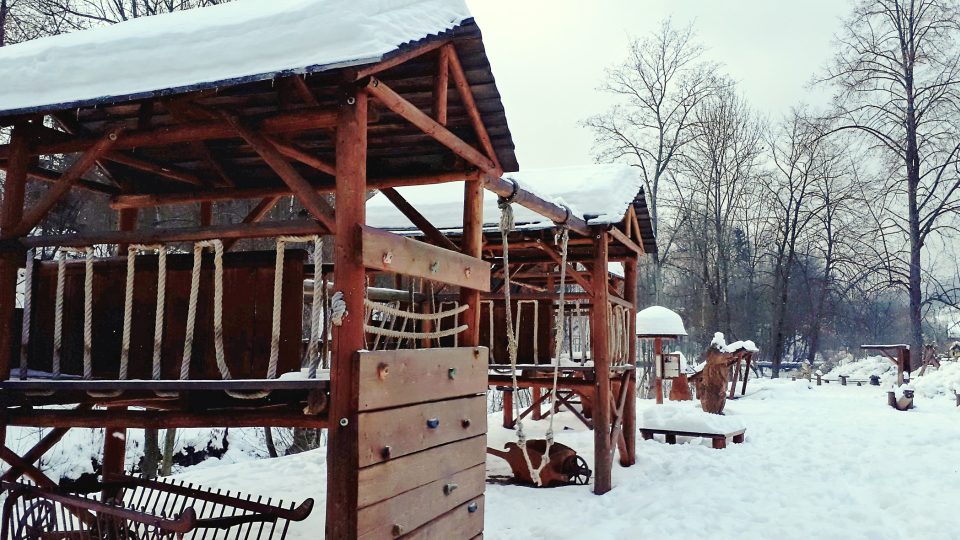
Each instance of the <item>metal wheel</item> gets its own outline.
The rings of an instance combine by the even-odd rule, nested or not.
[[[592,472],[584,458],[578,455],[571,455],[565,459],[562,465],[561,472],[567,476],[569,484],[580,485],[587,485],[592,475]]]
[[[40,499],[25,505],[17,526],[17,531],[13,538],[27,540],[42,540],[44,533],[54,531],[57,525],[57,517],[54,503],[50,501]]]

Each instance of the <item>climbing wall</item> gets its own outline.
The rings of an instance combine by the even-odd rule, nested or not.
[[[356,367],[359,371],[359,457],[358,536],[362,539],[424,538],[469,539],[482,537],[485,480],[487,349],[479,347],[361,352]]]

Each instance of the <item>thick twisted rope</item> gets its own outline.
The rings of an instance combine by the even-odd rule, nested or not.
[[[368,333],[380,336],[398,339],[437,339],[456,335],[466,330],[470,327],[465,324],[453,328],[428,332],[403,331],[369,325],[364,325],[364,331]]]
[[[59,379],[61,375],[61,360],[64,292],[66,256],[66,251],[61,251],[57,256],[57,276],[56,281],[55,304],[54,332],[53,339],[52,364],[52,375],[54,379]]]
[[[279,353],[281,332],[282,292],[285,245],[290,243],[319,242],[318,236],[312,235],[310,236],[284,236],[276,239],[276,254],[273,293],[273,304],[271,338],[271,348],[268,367],[267,380],[276,378],[279,361]],[[316,289],[314,290],[314,307],[317,299]],[[312,331],[311,341],[314,335]]]
[[[166,265],[167,250],[165,246],[158,246],[157,302],[156,300],[155,321],[152,363],[152,376],[153,380],[159,380],[162,376],[162,365],[161,360],[163,332],[164,328],[165,299],[166,293]]]
[[[386,304],[365,299],[364,302],[365,306],[388,315],[407,318],[415,320],[437,320],[459,314],[469,309],[469,305],[463,305],[447,311],[443,311],[435,313],[423,313],[407,311]]]
[[[319,287],[315,279],[312,293],[310,337],[307,350],[308,368],[308,378],[316,379],[320,362],[319,347],[320,336],[322,331],[321,319],[326,320],[326,316],[320,318],[324,310],[324,292],[325,286]],[[315,274],[322,273],[322,254],[323,242],[321,236],[315,236],[314,243],[313,263]]]
[[[94,251],[92,247],[86,248],[84,283],[84,314],[83,337],[83,378],[87,380],[92,379],[92,330],[93,308],[93,289],[94,267]]]
[[[188,380],[189,376],[194,340],[196,317],[201,269],[203,252],[206,246],[213,246],[208,243],[198,242],[193,245],[193,264],[191,274],[191,282],[188,300],[188,308],[183,353],[180,372],[180,380]]]
[[[20,379],[26,379],[28,375],[28,369],[32,306],[33,284],[35,250],[31,249],[27,251],[25,273],[25,292],[23,304],[22,327],[20,357]]]

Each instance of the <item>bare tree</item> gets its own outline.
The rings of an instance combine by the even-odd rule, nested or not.
[[[717,66],[702,59],[704,48],[696,41],[692,25],[678,30],[668,18],[653,35],[631,42],[627,61],[606,71],[606,79],[599,90],[618,96],[619,103],[607,112],[589,118],[582,124],[594,131],[596,159],[602,162],[625,162],[640,168],[654,233],[659,234],[660,185],[694,135],[694,111],[707,99],[728,83],[717,75]],[[669,242],[661,240],[660,252],[655,255],[657,267],[669,254]],[[659,271],[654,280],[654,289],[659,292]]]
[[[908,293],[912,348],[922,351],[924,290],[921,256],[930,235],[943,233],[958,208],[960,191],[960,132],[958,118],[960,103],[960,49],[956,46],[960,32],[960,8],[955,0],[858,0],[838,39],[838,50],[824,78],[838,89],[836,101],[843,124],[835,130],[856,130],[868,136],[876,148],[899,173],[892,176],[888,189],[899,197],[896,208],[905,210],[906,219],[891,222],[897,232],[906,238],[905,280],[894,278],[892,283],[902,285]]]

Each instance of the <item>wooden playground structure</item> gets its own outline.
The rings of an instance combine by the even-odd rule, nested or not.
[[[539,347],[521,343],[511,363],[503,356],[507,336],[489,333],[486,319],[509,307],[522,319],[536,305],[549,322],[554,312],[589,321],[591,367],[563,368],[553,404],[569,403],[569,391],[590,402],[596,448],[595,493],[609,491],[614,447],[625,466],[634,463],[635,342],[632,338],[637,258],[654,246],[643,204],[632,204],[620,221],[591,221],[503,176],[518,169],[506,120],[477,26],[466,17],[451,29],[439,28],[374,59],[272,70],[262,74],[100,96],[0,110],[0,125],[13,127],[10,143],[0,146],[0,167],[7,172],[0,218],[0,456],[7,464],[4,533],[27,538],[112,538],[121,536],[202,538],[213,528],[232,538],[284,538],[288,522],[306,518],[312,501],[289,508],[175,484],[145,484],[124,475],[125,430],[151,428],[284,426],[328,429],[326,503],[326,538],[482,538],[487,386],[509,384],[512,370],[521,388],[533,388],[542,404],[550,358],[551,323],[533,331]],[[35,464],[72,428],[105,428],[100,498],[64,493]],[[30,235],[68,194],[105,198],[118,213],[117,230],[86,230],[54,235]],[[459,186],[462,217],[457,235],[444,234],[394,188],[453,183]],[[485,189],[500,197],[501,207],[526,207],[551,227],[484,230],[483,209]],[[366,200],[377,189],[421,231],[421,241],[367,225]],[[140,211],[173,205],[198,207],[198,223],[178,228],[146,228]],[[8,425],[50,429],[36,446],[20,456],[4,443]],[[240,223],[214,222],[216,203],[257,201]],[[303,218],[281,221],[267,219],[286,196],[303,208]],[[135,502],[172,495],[183,503],[178,511],[146,510]],[[377,301],[373,285],[386,282],[409,299]],[[428,302],[424,284],[446,287],[448,304]],[[24,200],[28,180],[49,185],[35,203]],[[273,251],[238,251],[250,239],[273,240]],[[623,262],[625,278],[609,275],[609,261]],[[62,171],[45,166],[51,156],[67,156]],[[333,261],[322,261],[324,240],[335,244]],[[204,513],[196,501],[210,501],[220,515]],[[565,273],[576,286],[566,291],[557,273]],[[303,322],[305,290],[311,320]],[[54,260],[39,260],[38,253],[57,253]],[[566,239],[558,250],[557,231]]]

